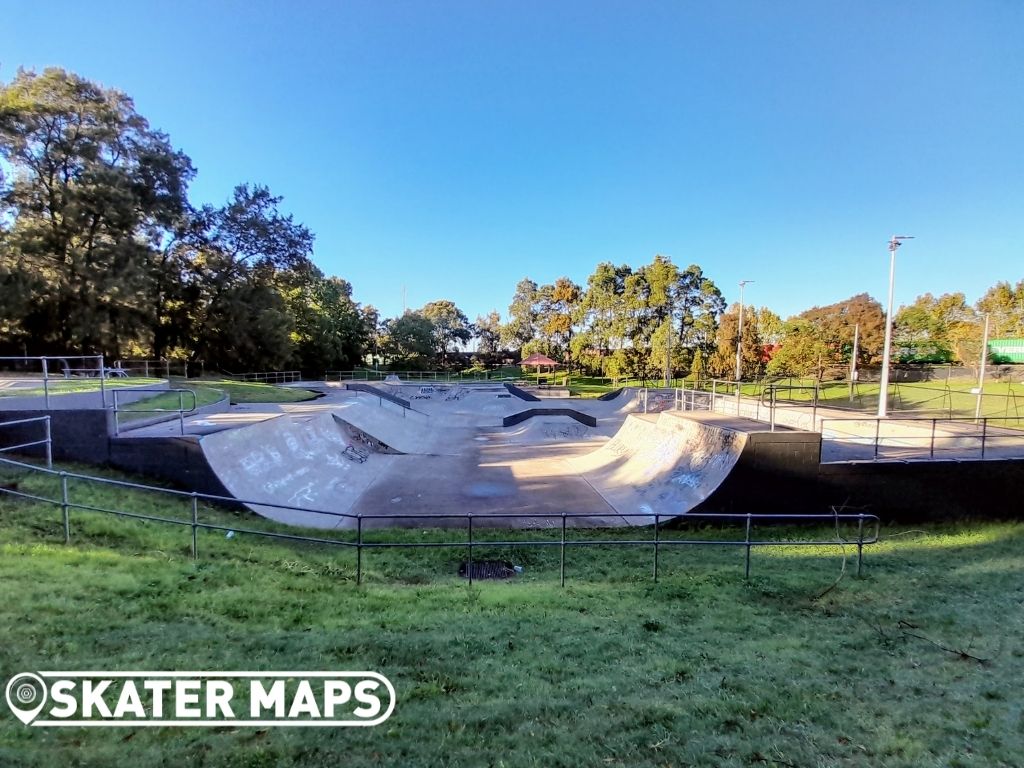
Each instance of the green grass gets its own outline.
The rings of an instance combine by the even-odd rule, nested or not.
[[[193,384],[184,381],[174,387],[189,390],[195,394],[194,398],[186,392],[180,395],[176,392],[155,395],[132,403],[118,404],[118,422],[125,423],[160,416],[162,412],[176,412],[180,405],[187,411],[215,403],[224,398],[225,392],[219,389]]]
[[[90,392],[99,392],[101,380],[97,378],[88,379],[50,379],[47,385],[50,395]],[[139,378],[109,378],[104,381],[105,389],[116,389],[152,386],[162,383],[163,379],[137,377]],[[42,385],[37,387],[0,389],[0,397],[17,397],[40,396],[46,394]]]
[[[269,384],[254,382],[240,382],[228,379],[210,378],[200,379],[173,379],[174,385],[188,388],[197,385],[215,388],[227,392],[231,399],[231,404],[248,403],[284,403],[305,401],[316,398],[317,394],[311,391],[299,388],[277,386]]]
[[[882,544],[868,550],[864,579],[848,573],[828,595],[816,599],[838,576],[842,559],[835,547],[755,551],[752,580],[744,582],[739,549],[693,548],[662,552],[660,584],[651,583],[649,548],[570,550],[568,587],[558,586],[557,552],[519,547],[498,553],[526,566],[523,576],[507,583],[466,584],[453,575],[463,552],[432,549],[376,551],[365,554],[366,584],[356,587],[352,551],[201,531],[198,562],[189,558],[190,529],[73,510],[71,546],[64,546],[57,508],[0,496],[0,667],[7,673],[40,669],[377,670],[396,684],[397,712],[381,727],[366,729],[29,729],[7,714],[0,719],[0,766],[28,766],[520,766],[985,766],[1017,766],[1024,751],[1024,720],[1019,680],[1024,679],[1024,526],[1006,522],[886,528]],[[71,500],[187,519],[188,503],[71,483]],[[274,528],[245,514],[202,508],[203,520]],[[22,492],[55,493],[53,480],[8,474]],[[386,534],[409,542],[456,534],[404,530]],[[938,644],[987,659],[985,664],[938,648]]]
[[[891,410],[931,416],[974,416],[977,396],[970,391],[977,384],[966,381],[955,381],[948,386],[943,382],[898,383],[890,385]],[[876,409],[880,388],[878,382],[860,383],[855,386],[851,401],[849,382],[825,382],[819,390],[819,404],[826,407],[836,407],[870,412]],[[983,389],[982,417],[1024,417],[1024,384],[987,381]],[[778,402],[811,402],[814,397],[814,379],[787,379],[779,382]],[[756,397],[761,395],[763,387],[758,384],[743,384],[742,389],[744,396]]]

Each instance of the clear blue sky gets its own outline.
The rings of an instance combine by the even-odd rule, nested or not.
[[[660,251],[680,264],[699,263],[732,302],[740,279],[752,279],[746,302],[768,305],[784,316],[866,291],[885,303],[888,263],[886,240],[895,232],[918,236],[899,252],[896,299],[903,304],[921,292],[964,291],[972,302],[994,281],[1024,279],[1024,3],[1014,0],[662,2],[407,2],[327,0],[320,2],[29,2],[4,0],[0,36],[0,79],[8,81],[18,67],[58,65],[133,95],[140,112],[190,156],[200,172],[192,187],[193,201],[220,203],[237,182],[262,182],[284,198],[284,207],[315,232],[318,265],[353,282],[356,299],[397,315],[405,284],[410,308],[438,298],[453,298],[472,318],[495,307],[505,313],[514,285],[524,275],[546,283],[564,274],[581,283],[600,260],[640,265]]]

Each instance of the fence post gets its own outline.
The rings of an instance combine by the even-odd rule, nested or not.
[[[184,436],[185,433],[184,428],[184,419],[183,396],[184,391],[179,389],[178,393],[179,399],[179,407],[178,411],[179,419],[179,426],[181,435]]]
[[[653,576],[654,583],[658,583],[659,557],[660,531],[659,526],[660,518],[660,514],[655,514],[655,519],[654,536],[655,534],[654,545]]]
[[[48,360],[44,357],[41,359],[42,365],[44,397],[44,408],[48,411],[50,407],[48,377]]]
[[[934,457],[935,440],[936,426],[937,419],[933,418],[931,426],[930,445],[930,458],[933,459]]]
[[[988,417],[982,418],[981,454],[981,458],[984,460],[985,456],[987,433],[987,425]]]
[[[70,528],[69,505],[67,478],[66,472],[60,472],[61,488],[61,504],[64,533],[65,544],[70,544]]]
[[[565,557],[566,535],[566,514],[564,511],[561,516],[561,528],[560,551],[560,586],[565,587]]]
[[[863,513],[858,513],[858,555],[857,576],[860,577],[862,573],[863,553],[863,533],[864,517]]]
[[[357,586],[361,585],[362,573],[362,518],[361,514],[357,514],[357,561],[356,566]]]
[[[468,554],[467,573],[470,587],[473,582],[473,575],[472,571],[473,563],[473,515],[470,511],[468,514]]]
[[[101,403],[103,408],[106,407],[105,364],[105,360],[103,355],[100,355],[99,358]]]
[[[191,493],[191,515],[192,519],[191,523],[192,541],[192,556],[193,560],[197,559],[197,541],[198,519],[198,501],[197,492]]]
[[[45,440],[46,464],[48,469],[52,469],[52,445],[51,422],[51,415],[44,416],[45,436]]]
[[[881,419],[876,417],[875,421],[876,425],[874,445],[874,454],[873,458],[877,460],[879,452],[880,433],[880,429]]]
[[[746,544],[745,551],[745,579],[749,580],[750,571],[751,549],[751,513],[747,513],[746,518],[746,533],[745,540]]]

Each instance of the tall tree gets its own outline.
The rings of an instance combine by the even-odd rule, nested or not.
[[[499,351],[502,327],[500,314],[495,310],[493,310],[485,316],[478,316],[474,324],[478,341],[477,350],[479,354],[487,356],[495,354]]]
[[[521,350],[525,345],[535,338],[537,332],[538,304],[540,297],[537,283],[525,277],[516,286],[512,301],[509,307],[509,320],[503,330],[502,344],[508,348]]]
[[[37,352],[77,348],[116,356],[125,340],[136,336],[152,322],[151,307],[144,299],[151,249],[187,208],[186,187],[194,172],[188,157],[172,148],[166,135],[150,127],[126,94],[94,84],[62,69],[48,68],[41,74],[20,69],[11,83],[0,89],[0,157],[16,171],[0,191],[2,215],[13,222],[1,252],[0,278],[6,282],[5,323]]]
[[[433,326],[434,345],[443,367],[447,365],[447,355],[449,348],[460,342],[465,343],[469,342],[473,335],[473,329],[465,314],[451,300],[438,300],[427,304],[419,311],[421,315],[430,321]]]

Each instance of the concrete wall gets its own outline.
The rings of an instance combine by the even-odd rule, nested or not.
[[[231,496],[210,467],[199,445],[199,438],[194,436],[157,438],[150,437],[144,438],[117,437],[109,440],[108,464],[125,471],[169,482],[180,489],[224,496]]]
[[[108,459],[108,436],[113,432],[113,414],[111,410],[94,409],[90,410],[36,410],[0,411],[0,422],[50,415],[53,456],[54,460],[78,461],[90,463],[105,463]],[[44,438],[44,426],[42,422],[0,428],[0,447],[39,440]],[[23,451],[27,455],[42,457],[46,450],[41,446]]]

